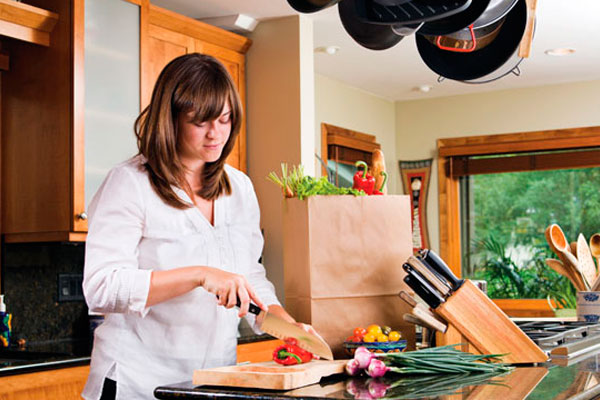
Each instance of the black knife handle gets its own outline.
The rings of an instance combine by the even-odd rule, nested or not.
[[[252,303],[250,303],[249,306],[249,312],[253,314],[258,315],[262,311],[259,307]],[[237,298],[236,301],[236,307],[240,308],[241,306],[241,302],[239,298]]]
[[[420,292],[423,293],[427,297],[432,299],[431,304],[428,302],[432,308],[436,308],[440,304],[445,301],[442,295],[417,271],[410,265],[410,264],[406,263],[402,265],[404,269],[411,278],[410,281],[413,281],[420,288]],[[422,298],[427,302],[426,298]]]
[[[430,292],[428,293],[412,275],[406,275],[403,280],[407,285],[413,289],[415,293],[433,309],[437,308],[440,304],[439,300],[434,297]]]
[[[454,292],[464,283],[464,280],[457,278],[446,263],[433,251],[429,249],[423,249],[419,251],[419,255],[424,262],[441,275],[449,282],[451,287]]]

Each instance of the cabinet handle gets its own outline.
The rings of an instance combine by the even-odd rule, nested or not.
[[[77,214],[76,217],[77,219],[82,220],[87,220],[88,217],[86,213],[84,212]]]

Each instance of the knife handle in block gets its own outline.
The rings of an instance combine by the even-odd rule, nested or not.
[[[412,296],[405,291],[401,290],[398,295],[412,310],[412,314],[426,322],[430,322],[431,327],[436,330],[443,332],[445,332],[447,327],[446,323],[422,304],[418,303]]]
[[[485,354],[507,354],[502,357],[502,361],[511,364],[544,362],[549,358],[515,323],[511,321],[505,313],[469,280],[465,280],[464,284],[434,311],[451,324],[479,351]]]
[[[428,327],[441,332],[445,332],[447,329],[447,324],[439,320],[427,309],[423,305],[418,304],[417,306],[412,309],[412,314],[427,324]]]

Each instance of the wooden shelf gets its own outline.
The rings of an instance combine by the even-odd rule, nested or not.
[[[14,38],[28,42],[45,46],[49,46],[50,42],[50,33],[54,28],[59,18],[58,14],[12,0],[0,0],[0,35]]]

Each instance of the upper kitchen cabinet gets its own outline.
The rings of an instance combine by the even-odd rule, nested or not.
[[[178,55],[198,51],[214,55],[226,65],[238,86],[245,103],[244,54],[251,43],[248,39],[150,5],[147,0],[24,0],[29,5],[41,8],[59,16],[46,47],[21,40],[0,37],[2,51],[10,56],[10,69],[2,72],[1,98],[2,170],[2,232],[7,242],[46,241],[84,241],[87,233],[87,206],[109,169],[137,152],[133,126],[135,118],[147,103],[156,77],[165,64]],[[246,170],[245,125],[234,152],[227,161],[239,169]]]
[[[141,87],[142,107],[146,106],[149,102],[154,84],[162,68],[170,61],[178,56],[194,52],[211,55],[220,60],[228,70],[239,91],[243,105],[245,110],[245,54],[251,43],[249,39],[155,6],[149,5],[147,19],[144,15],[144,6],[142,16],[142,44],[141,51],[142,73]],[[238,139],[232,152],[226,162],[239,170],[246,171],[246,126],[244,118]],[[147,35],[143,32],[147,26]]]

